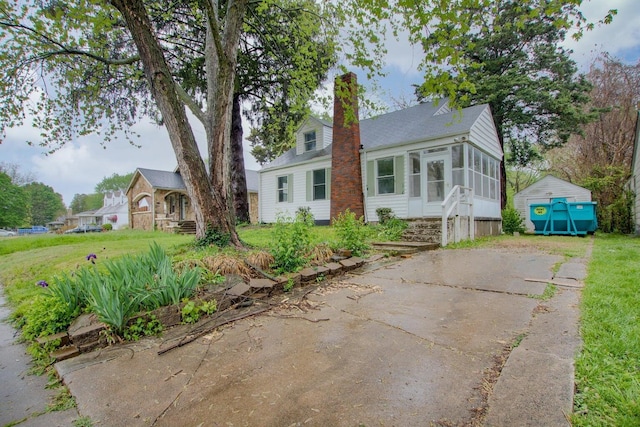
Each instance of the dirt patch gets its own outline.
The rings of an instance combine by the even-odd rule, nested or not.
[[[536,251],[559,255],[565,255],[582,257],[586,255],[587,248],[591,239],[572,236],[554,236],[532,235],[523,235],[519,236],[501,236],[498,238],[487,241],[487,247],[507,250],[518,253],[522,253]]]

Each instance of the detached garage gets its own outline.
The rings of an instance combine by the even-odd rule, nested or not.
[[[537,203],[549,203],[551,198],[566,198],[568,202],[591,202],[591,191],[589,190],[553,176],[548,175],[540,180],[514,195],[514,207],[525,219],[525,228],[529,231],[534,232],[534,226],[530,219],[530,212],[529,205]]]

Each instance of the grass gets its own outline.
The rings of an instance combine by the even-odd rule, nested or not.
[[[70,272],[87,263],[86,256],[91,253],[96,253],[99,259],[117,258],[126,255],[132,255],[148,250],[151,243],[156,242],[166,249],[177,248],[192,241],[194,237],[157,232],[144,232],[129,230],[107,233],[94,233],[83,235],[50,235],[24,236],[13,238],[5,238],[0,241],[0,283],[3,287],[7,299],[19,315],[35,296],[44,290],[34,284],[40,280],[50,280],[54,275],[64,272]]]
[[[640,426],[640,339],[640,239],[622,236],[598,236],[595,242],[581,305],[581,333],[583,340],[583,348],[576,360],[576,393],[572,425],[577,426]]]

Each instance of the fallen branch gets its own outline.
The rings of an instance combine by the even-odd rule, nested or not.
[[[579,283],[570,283],[553,279],[542,279],[528,278],[523,279],[526,281],[532,282],[549,283],[558,286],[572,288],[583,288],[583,285]]]
[[[220,317],[218,322],[215,322],[213,325],[194,334],[185,336],[177,343],[158,351],[157,354],[161,355],[173,349],[181,347],[194,341],[202,336],[207,334],[219,327],[226,324],[262,313],[268,311],[272,307],[263,307],[263,308],[256,310],[246,312],[230,318],[224,318]]]

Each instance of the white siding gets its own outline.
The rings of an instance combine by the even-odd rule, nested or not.
[[[528,231],[534,231],[535,227],[530,220],[530,205],[537,203],[549,203],[551,198],[557,198],[561,197],[566,198],[570,202],[578,202],[591,201],[591,192],[584,188],[555,177],[548,175],[540,180],[514,195],[514,208],[519,211],[523,218],[525,218],[525,226]]]
[[[313,130],[316,130],[316,150],[321,150],[332,143],[332,128],[323,124],[322,122],[310,116],[298,129],[296,133],[296,154],[299,155],[304,153],[304,134]]]
[[[472,143],[482,150],[499,160],[503,159],[503,153],[498,139],[497,134],[488,105],[470,129],[469,138]]]
[[[640,194],[637,193],[640,191],[640,150],[638,146],[640,143],[640,112],[638,112],[635,131],[633,156],[632,165],[633,166],[632,175],[629,181],[629,188],[635,195],[635,199],[632,211],[635,227],[636,234],[640,234]]]
[[[277,216],[280,212],[293,217],[299,207],[310,207],[315,220],[330,220],[330,194],[327,194],[327,199],[318,201],[307,200],[306,171],[321,169],[330,167],[331,163],[330,159],[326,158],[325,160],[279,169],[260,172],[259,222],[270,223],[275,222]],[[293,175],[293,200],[290,202],[277,202],[277,177],[284,175]]]

